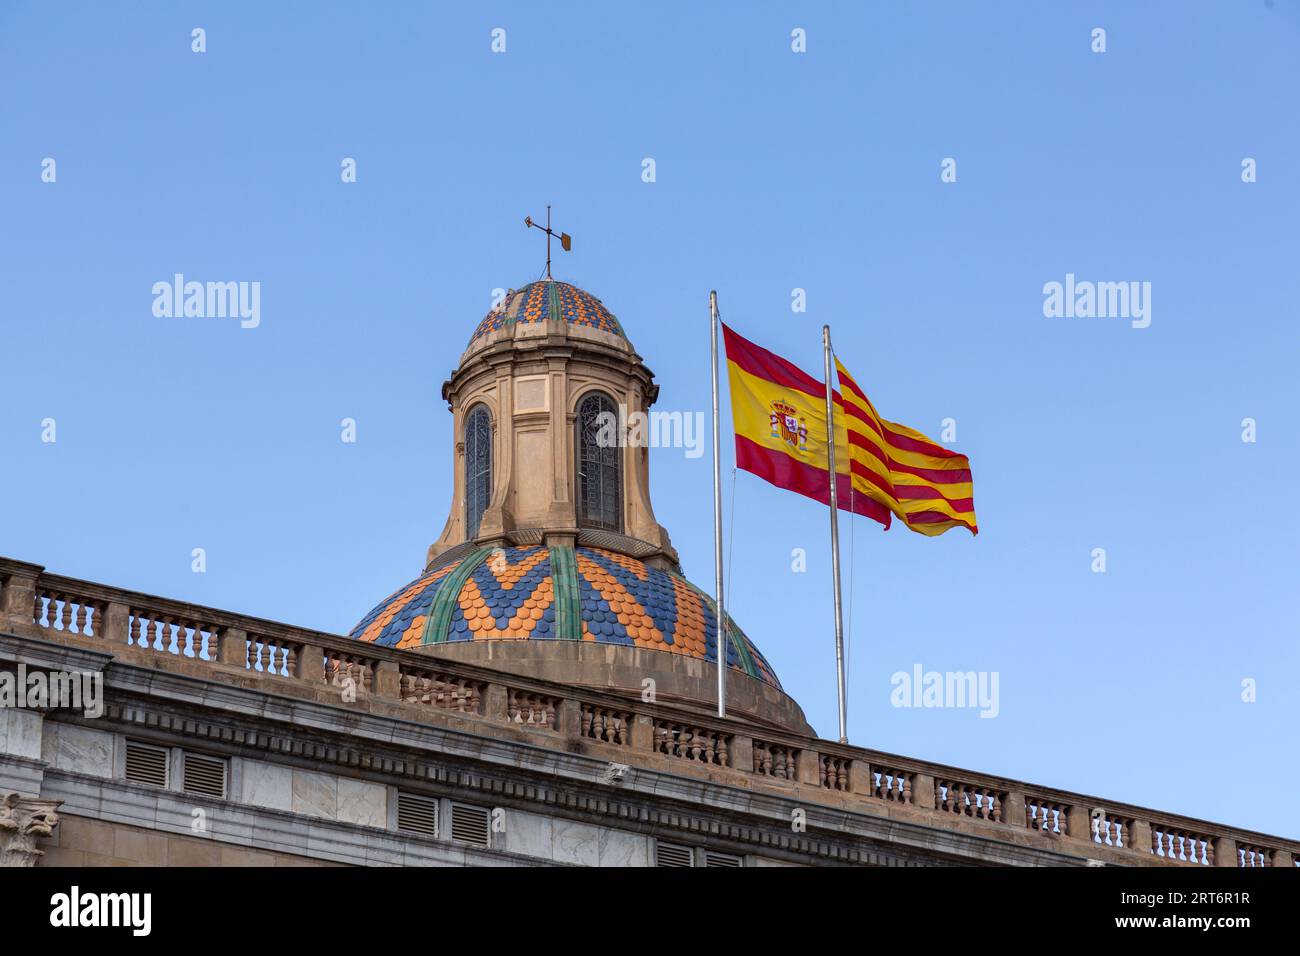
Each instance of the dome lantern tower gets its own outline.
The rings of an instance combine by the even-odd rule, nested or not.
[[[429,550],[430,563],[451,548],[468,543],[504,545],[525,541],[574,545],[582,535],[662,567],[677,567],[677,556],[664,529],[655,518],[649,495],[647,450],[608,442],[609,435],[625,436],[628,415],[649,410],[659,394],[651,373],[628,341],[617,318],[594,296],[568,283],[545,278],[512,291],[477,326],[458,366],[441,390],[454,417],[455,479],[452,504],[442,533]],[[592,428],[602,433],[593,448]]]
[[[512,291],[480,321],[442,393],[453,416],[454,485],[451,506],[441,534],[429,548],[423,574],[376,606],[349,634],[354,639],[641,698],[650,681],[658,698],[711,713],[715,710],[719,628],[711,597],[683,578],[677,553],[651,507],[647,447],[631,447],[625,439],[630,415],[647,412],[659,396],[653,375],[633,348],[616,316],[590,293],[549,276]],[[729,670],[727,711],[730,718],[811,734],[800,706],[783,692],[774,670],[732,619],[727,619],[721,643]]]

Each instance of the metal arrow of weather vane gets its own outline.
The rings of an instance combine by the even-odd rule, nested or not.
[[[566,233],[556,234],[551,227],[551,206],[547,205],[547,223],[545,227],[535,222],[529,217],[525,217],[525,225],[544,231],[547,237],[547,250],[546,275],[548,279],[552,278],[551,273],[551,237],[559,238],[562,249],[567,252],[571,250],[571,237]]]

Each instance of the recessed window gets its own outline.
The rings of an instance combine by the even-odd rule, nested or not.
[[[600,393],[593,393],[584,398],[579,405],[576,425],[577,437],[577,507],[580,526],[622,532],[621,487],[621,456],[617,407],[609,397]]]
[[[490,416],[486,406],[478,405],[471,410],[466,418],[464,438],[465,461],[466,538],[471,539],[477,536],[483,515],[490,499],[492,480],[492,441]]]

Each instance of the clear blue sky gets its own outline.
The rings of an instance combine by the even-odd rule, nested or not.
[[[1295,476],[1300,470],[1297,362],[1300,11],[1295,0],[1243,2],[739,5],[482,4],[461,11],[417,3],[14,3],[0,5],[0,501],[0,553],[81,577],[342,633],[418,570],[450,506],[452,434],[439,390],[498,286],[520,286],[542,268],[541,238],[521,225],[550,203],[576,245],[556,269],[613,308],[662,384],[662,409],[708,409],[707,291],[738,330],[818,374],[821,323],[884,415],[935,435],[949,416],[973,465],[980,534],[928,539],[859,522],[843,529],[853,609],[850,737],[855,743],[1295,837],[1300,713]],[[731,607],[824,736],[836,730],[826,510],[741,473],[736,480]],[[709,459],[652,451],[654,503],[695,582],[712,580]],[[179,271],[192,278],[262,282],[261,326],[153,317],[151,285]],[[889,675],[919,663],[927,669],[998,671],[1001,714],[891,708]],[[1152,324],[1043,317],[1042,285],[1065,277],[1152,282]],[[340,183],[341,158],[358,160],[358,183]],[[208,573],[190,573],[191,548],[207,549]],[[358,420],[357,444],[339,441],[341,418]],[[790,52],[792,28],[807,29],[808,53]],[[1258,183],[1241,183],[1242,158],[1258,160]],[[944,157],[958,160],[958,182],[939,182]],[[1090,30],[1107,29],[1107,53],[1090,52]],[[193,27],[207,29],[207,54],[190,52]],[[507,30],[507,53],[489,52],[492,28]],[[792,288],[807,289],[808,313],[790,311]],[[1258,702],[1241,702],[1241,679],[1258,680]],[[808,551],[808,572],[791,572],[791,549]],[[57,183],[39,181],[44,157],[57,160]],[[1240,441],[1246,416],[1258,420],[1258,443]],[[40,442],[45,417],[57,419],[57,444]],[[1095,547],[1107,549],[1107,574],[1090,572]],[[657,183],[641,182],[642,158],[657,160]]]

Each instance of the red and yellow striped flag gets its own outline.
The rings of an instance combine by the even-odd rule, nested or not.
[[[976,535],[978,531],[973,502],[973,483],[968,458],[940,446],[918,431],[882,419],[866,396],[837,358],[836,363],[841,392],[836,397],[843,409],[855,496],[867,496],[899,516],[911,530],[932,537],[954,527],[965,527]]]
[[[825,386],[788,361],[744,339],[724,324],[723,329],[729,375],[731,403],[735,433],[737,466],[773,484],[829,505],[829,473]],[[842,412],[836,416],[837,507],[870,517],[889,528],[891,511],[876,499],[852,492],[849,468],[850,458]]]

